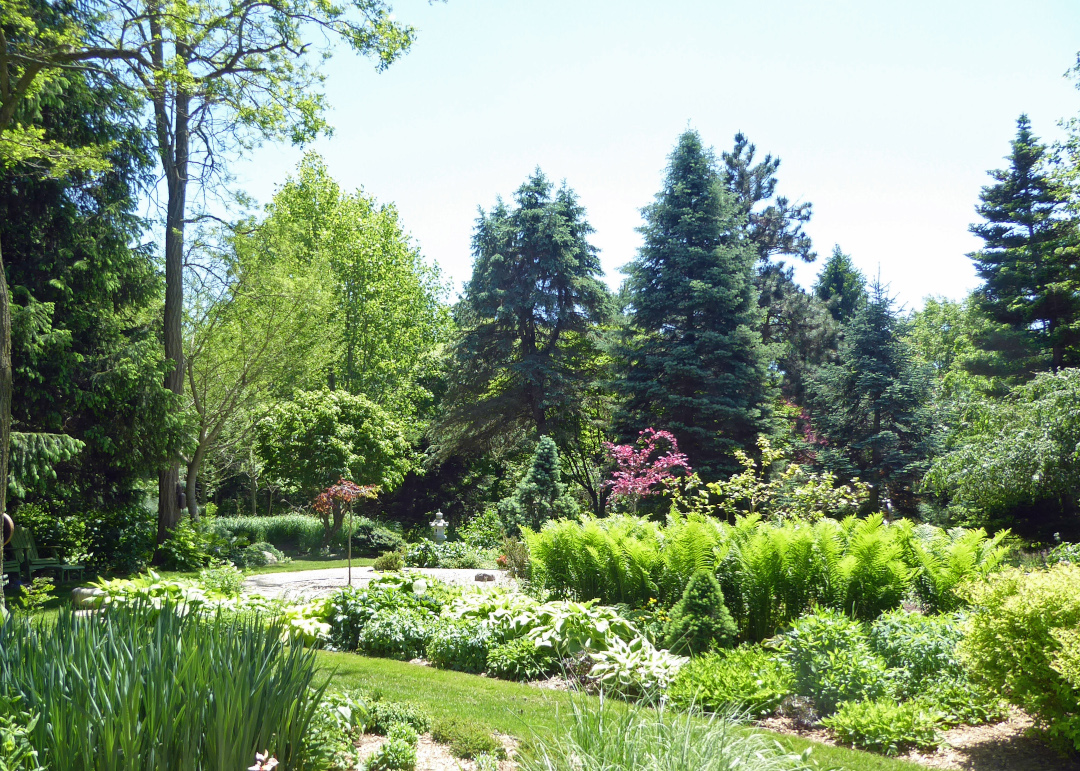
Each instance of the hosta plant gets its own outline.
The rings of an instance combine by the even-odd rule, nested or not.
[[[589,674],[605,689],[628,696],[641,697],[657,696],[669,687],[688,658],[674,655],[668,651],[655,648],[641,637],[636,637],[628,643],[614,637],[606,649],[590,654],[596,662]]]

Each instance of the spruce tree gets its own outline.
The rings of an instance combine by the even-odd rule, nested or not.
[[[913,485],[924,471],[930,455],[932,436],[929,375],[917,362],[904,336],[904,326],[885,288],[876,280],[866,300],[844,330],[838,363],[823,366],[809,386],[815,424],[828,443],[818,456],[833,470],[848,477],[856,476],[871,485],[870,509],[878,510],[884,490],[899,507],[910,508]]]
[[[444,458],[455,452],[482,451],[523,432],[557,435],[566,424],[576,425],[574,418],[593,379],[592,366],[583,366],[597,349],[597,327],[611,312],[611,295],[602,281],[597,249],[586,238],[593,232],[574,193],[564,185],[553,193],[553,186],[539,170],[515,193],[513,207],[500,200],[492,211],[480,214],[473,240],[475,262],[472,276],[455,311],[461,333],[452,353],[445,416],[433,435]]]
[[[697,654],[718,647],[726,647],[733,642],[737,634],[737,627],[725,604],[723,593],[715,576],[707,570],[699,570],[691,578],[681,598],[672,610],[666,630],[665,645],[674,653]]]
[[[558,449],[554,441],[549,436],[542,436],[537,445],[529,471],[519,483],[513,495],[499,504],[500,517],[508,532],[516,534],[526,527],[537,530],[549,519],[579,514],[576,502],[567,494],[566,487],[561,481],[561,473]]]
[[[628,326],[618,350],[622,377],[615,384],[625,401],[616,425],[625,436],[634,437],[647,426],[672,431],[692,464],[705,476],[715,478],[734,469],[733,450],[753,446],[758,434],[768,431],[773,391],[760,331],[761,319],[752,272],[758,255],[745,236],[745,214],[724,187],[715,158],[694,130],[683,133],[670,159],[665,182],[654,203],[644,209],[643,244],[636,259],[627,268]]]
[[[984,283],[976,292],[980,308],[1000,326],[978,341],[985,350],[1006,352],[1015,371],[1055,370],[1080,364],[1080,268],[1077,264],[1080,243],[1075,222],[1065,216],[1067,195],[1050,173],[1051,158],[1047,148],[1034,135],[1027,115],[1020,115],[1007,169],[989,172],[996,183],[983,188],[977,212],[985,221],[971,226],[971,231],[984,240],[984,247],[970,255]]]
[[[848,323],[866,297],[865,277],[855,266],[850,256],[846,254],[836,244],[830,257],[823,266],[813,287],[814,294],[825,304],[834,320],[842,324]]]

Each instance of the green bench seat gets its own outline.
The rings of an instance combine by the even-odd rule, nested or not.
[[[39,553],[32,534],[26,529],[16,525],[9,545],[12,549],[16,559],[20,566],[20,571],[28,581],[32,580],[33,573],[49,570],[53,571],[61,581],[66,580],[69,573],[76,574],[81,579],[84,573],[85,567],[81,564],[66,564],[54,556],[42,557]]]

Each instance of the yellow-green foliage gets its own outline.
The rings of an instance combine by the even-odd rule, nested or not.
[[[653,597],[669,608],[680,598],[693,573],[703,569],[715,573],[743,639],[755,641],[769,637],[816,604],[843,611],[857,618],[870,619],[900,604],[904,597],[913,593],[930,609],[952,609],[962,604],[955,588],[964,580],[982,577],[999,567],[1005,555],[1004,533],[991,539],[982,530],[944,529],[902,521],[887,524],[879,514],[864,518],[766,521],[755,515],[737,517],[733,524],[699,513],[670,516],[665,526],[632,516],[551,521],[539,532],[526,532],[535,583],[564,596],[642,607]]]
[[[998,690],[1010,701],[1028,710],[1060,745],[1080,751],[1080,632],[1080,567],[1060,563],[1046,570],[1026,573],[1018,569],[1011,569],[989,577],[962,590],[974,609],[969,619],[961,651],[972,677]]]

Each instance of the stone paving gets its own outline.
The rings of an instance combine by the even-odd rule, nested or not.
[[[310,599],[326,595],[347,585],[348,568],[331,568],[302,571],[261,574],[250,576],[244,581],[244,592],[291,600]],[[409,571],[437,579],[445,583],[466,586],[488,587],[513,584],[513,580],[505,571],[482,569],[454,569],[416,568]],[[352,585],[362,587],[380,575],[370,567],[352,567]],[[476,580],[479,575],[493,576],[493,581]]]

